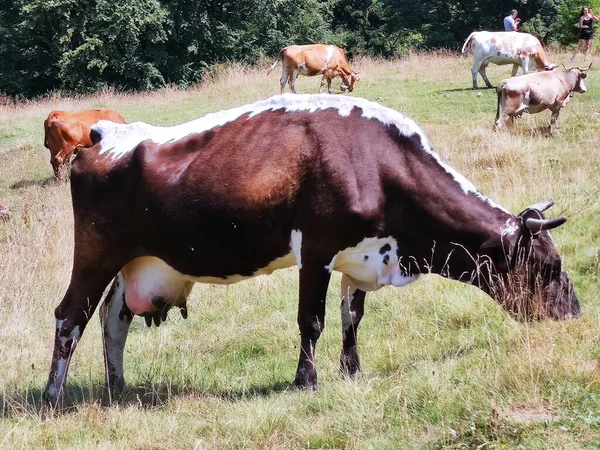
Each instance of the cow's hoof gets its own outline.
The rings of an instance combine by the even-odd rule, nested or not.
[[[361,370],[359,360],[357,355],[347,354],[342,354],[340,361],[340,371],[343,376],[356,376],[360,375]]]
[[[297,372],[296,377],[294,381],[294,385],[300,388],[315,391],[317,390],[317,378],[316,371],[313,369],[306,370],[303,368],[299,368]]]
[[[125,381],[124,377],[115,376],[111,376],[109,380],[108,388],[112,394],[119,394],[123,393],[126,384]]]

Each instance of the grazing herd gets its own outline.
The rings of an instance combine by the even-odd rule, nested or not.
[[[566,218],[546,219],[543,213],[554,203],[550,200],[534,204],[515,215],[484,196],[463,176],[440,160],[417,123],[395,111],[365,99],[344,96],[286,94],[209,115],[174,127],[157,127],[139,122],[129,124],[115,111],[93,111],[71,114],[54,110],[45,122],[45,146],[50,149],[54,175],[64,179],[68,162],[72,159],[71,188],[74,216],[75,251],[69,288],[55,311],[56,327],[52,363],[44,398],[55,407],[61,398],[73,352],[108,285],[112,285],[100,308],[104,345],[108,388],[120,391],[125,387],[123,364],[124,347],[133,316],[144,316],[148,326],[162,324],[171,308],[177,308],[187,318],[187,298],[195,282],[229,284],[295,265],[299,270],[299,308],[300,351],[295,385],[316,389],[315,347],[324,327],[327,288],[333,271],[342,272],[341,293],[342,338],[341,371],[352,376],[360,371],[357,337],[367,292],[386,286],[405,286],[424,274],[432,273],[478,287],[519,317],[562,319],[579,315],[579,302],[548,231],[564,224]],[[552,110],[551,128],[572,92],[584,92],[585,69],[555,70],[540,47],[521,33],[473,33],[465,43],[474,53],[473,85],[476,89],[478,72],[489,86],[484,70],[488,63],[520,65],[527,74],[531,58],[546,71],[505,80],[498,87],[497,129],[524,111]],[[322,75],[320,92],[326,82],[330,94],[332,78],[342,77],[342,90],[352,91],[358,78],[342,50],[329,44],[285,47],[271,68],[282,62],[281,92],[287,82],[294,93],[297,75]]]

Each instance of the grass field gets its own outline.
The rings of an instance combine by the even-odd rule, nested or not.
[[[354,65],[361,75],[353,93],[398,110],[419,122],[442,158],[469,178],[483,193],[515,213],[536,202],[550,197],[557,200],[548,217],[567,216],[570,221],[552,233],[583,307],[582,317],[571,321],[524,323],[515,321],[479,289],[430,275],[403,289],[385,288],[369,294],[359,336],[363,373],[358,379],[343,379],[338,372],[341,337],[339,310],[339,274],[330,284],[327,325],[318,345],[319,392],[313,393],[292,388],[300,345],[296,319],[298,279],[296,268],[229,286],[196,285],[189,300],[190,317],[185,321],[174,312],[160,328],[147,329],[141,317],[134,320],[126,347],[125,368],[128,387],[121,398],[109,398],[105,389],[100,320],[92,319],[70,365],[67,407],[55,412],[41,407],[41,393],[48,376],[55,326],[53,311],[68,286],[73,251],[71,199],[68,186],[53,183],[48,151],[43,147],[43,120],[52,109],[116,108],[129,121],[141,120],[157,125],[178,124],[211,112],[266,98],[279,92],[278,74],[228,65],[215,70],[212,78],[194,89],[130,95],[109,92],[85,98],[54,97],[30,103],[0,106],[0,202],[13,211],[14,219],[0,226],[0,448],[286,449],[291,448],[406,449],[417,448],[600,448],[600,152],[600,58],[595,57],[587,81],[588,93],[575,97],[561,114],[554,138],[545,136],[550,112],[522,118],[512,132],[492,133],[496,107],[496,90],[481,90],[481,97],[471,90],[470,58],[440,54],[416,54],[399,61],[358,60]],[[299,78],[298,92],[316,92],[319,78]],[[491,66],[487,73],[494,84],[510,74],[510,68]],[[568,54],[552,54],[553,62],[568,61]]]

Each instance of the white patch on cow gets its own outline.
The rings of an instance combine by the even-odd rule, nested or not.
[[[302,268],[301,255],[302,232],[298,230],[292,230],[291,235],[290,245],[291,249],[296,261],[296,264],[300,270]]]
[[[335,46],[331,45],[327,47],[326,53],[327,57],[326,56],[326,61],[323,67],[320,71],[319,73],[321,74],[325,72],[326,71],[333,56]]]
[[[108,121],[101,121],[91,127],[102,135],[100,154],[108,153],[113,158],[121,157],[130,152],[142,141],[149,140],[157,144],[176,141],[192,134],[202,133],[238,119],[247,114],[247,121],[267,111],[284,110],[290,112],[314,112],[326,109],[336,109],[342,117],[348,117],[355,108],[361,109],[363,118],[377,120],[385,125],[394,126],[402,135],[409,136],[418,135],[423,150],[432,156],[439,165],[454,178],[465,194],[472,194],[492,207],[507,211],[483,195],[461,174],[443,162],[431,148],[428,140],[422,130],[415,122],[396,111],[365,99],[340,95],[334,96],[323,94],[310,95],[306,94],[283,94],[251,104],[210,114],[190,122],[171,127],[156,127],[140,122],[128,124],[119,124]]]
[[[511,218],[508,218],[506,222],[504,227],[501,230],[501,236],[511,236],[515,234],[519,229],[519,225]]]
[[[49,383],[47,390],[48,395],[50,399],[57,399],[66,378],[70,358],[64,358],[59,356],[56,361],[56,371],[54,380]],[[72,340],[71,349],[72,351],[74,349],[81,335],[80,328],[79,326],[75,326],[67,336],[60,336],[59,334],[64,324],[65,319],[56,319],[56,332],[58,336],[59,348],[62,350],[70,340]]]
[[[119,272],[115,280],[116,285],[112,297],[105,300],[100,309],[101,322],[104,336],[104,340],[106,363],[106,370],[109,378],[116,377],[121,380],[124,378],[123,367],[123,359],[124,347],[129,330],[130,322],[127,317],[119,317],[123,307],[123,300],[125,295],[126,283],[122,272]]]
[[[324,268],[330,271],[335,270],[341,272],[347,276],[352,284],[363,291],[373,291],[387,285],[402,287],[417,279],[419,275],[408,276],[400,267],[397,252],[398,244],[392,237],[382,238],[369,237],[364,239],[357,245],[338,252],[333,258],[331,263]]]

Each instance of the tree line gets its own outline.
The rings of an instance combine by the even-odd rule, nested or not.
[[[524,30],[535,33],[547,43],[567,45],[577,42],[578,30],[576,26],[582,3],[578,0],[233,0],[0,0],[0,93],[12,97],[33,97],[57,90],[68,93],[89,93],[109,87],[121,90],[148,90],[170,84],[185,86],[197,83],[214,64],[232,61],[253,64],[262,56],[275,57],[283,46],[292,44],[331,43],[344,48],[350,55],[401,56],[411,49],[459,49],[467,36],[474,30],[502,30],[502,20],[513,7],[519,11]],[[585,3],[593,9],[600,0]]]

